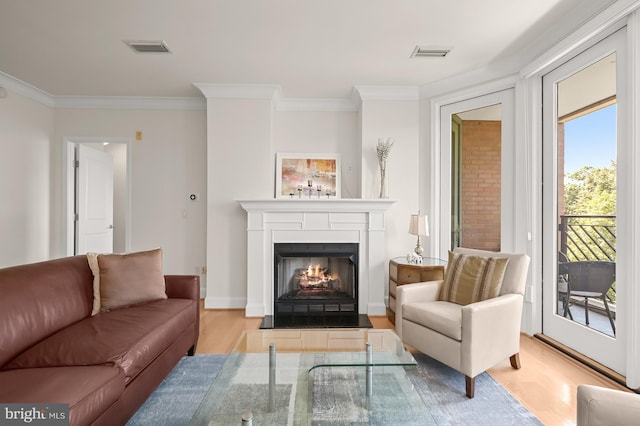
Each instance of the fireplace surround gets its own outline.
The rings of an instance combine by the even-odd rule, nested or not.
[[[247,213],[247,299],[245,311],[247,317],[264,317],[274,315],[276,295],[275,266],[275,244],[345,243],[357,245],[357,287],[354,292],[355,308],[358,314],[385,316],[386,312],[385,297],[386,256],[385,237],[385,213],[396,201],[385,199],[376,200],[356,199],[306,200],[294,199],[270,199],[266,200],[240,200],[240,204]]]

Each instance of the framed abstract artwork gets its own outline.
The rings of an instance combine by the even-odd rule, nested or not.
[[[316,199],[340,198],[341,194],[340,170],[340,158],[339,154],[276,153],[276,183],[275,198]]]

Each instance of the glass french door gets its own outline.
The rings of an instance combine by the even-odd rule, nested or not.
[[[623,229],[619,228],[620,214],[625,215],[618,202],[618,166],[625,167],[624,161],[618,164],[619,153],[619,110],[625,107],[619,96],[624,90],[624,68],[620,64],[624,59],[624,32],[617,32],[543,76],[543,333],[610,368],[623,374],[625,369],[625,348],[619,320],[624,314],[624,306],[618,299],[620,286],[625,284],[617,281],[618,239]]]

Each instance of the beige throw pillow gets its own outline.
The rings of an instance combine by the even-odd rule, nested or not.
[[[86,254],[89,265],[94,277],[93,284],[93,306],[91,315],[93,316],[100,312],[100,273],[97,259],[98,253],[89,252]]]
[[[116,308],[154,300],[166,299],[165,282],[162,267],[162,253],[161,249],[125,254],[99,254],[97,258],[100,278],[99,282],[101,311],[107,311]]]
[[[509,258],[471,256],[453,252],[449,252],[449,260],[440,294],[439,299],[459,304],[466,305],[495,297],[499,295]]]

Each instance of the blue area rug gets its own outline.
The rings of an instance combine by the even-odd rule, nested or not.
[[[537,425],[541,423],[490,376],[484,373],[476,377],[475,397],[469,400],[465,395],[465,387],[464,378],[461,374],[423,354],[416,354],[417,367],[406,368],[407,375],[438,425]],[[198,355],[183,358],[127,424],[131,426],[152,425],[171,425],[179,426],[188,424],[191,417],[226,359],[226,355]]]
[[[473,399],[466,398],[465,380],[462,374],[439,362],[423,354],[413,354],[419,367],[407,369],[407,374],[438,424],[447,425],[491,425],[495,426],[508,425],[542,425],[542,423],[486,372],[476,376],[475,395]]]
[[[158,426],[178,426],[187,425],[226,359],[227,355],[214,355],[204,354],[187,357],[183,357],[171,372],[149,397],[127,424],[129,426],[153,425]]]

